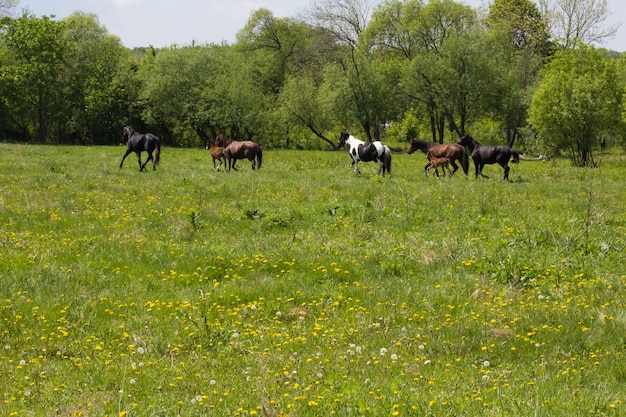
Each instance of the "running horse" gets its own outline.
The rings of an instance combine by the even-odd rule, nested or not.
[[[262,160],[262,150],[260,145],[251,141],[238,141],[220,134],[216,139],[216,145],[224,148],[223,153],[225,160],[225,167],[226,171],[230,171],[230,169],[238,170],[235,166],[237,160],[242,159],[247,159],[252,162],[252,170],[256,170],[261,168]]]
[[[520,158],[520,153],[507,146],[489,146],[480,144],[469,135],[465,134],[459,142],[460,145],[468,147],[471,153],[471,156],[474,162],[476,179],[479,175],[488,179],[489,177],[481,172],[485,164],[491,164],[498,163],[504,170],[504,180],[508,180],[509,171],[510,169],[508,165],[509,161],[513,163],[518,163]]]
[[[121,161],[119,168],[121,169],[125,159],[130,153],[135,152],[137,156],[139,165],[139,170],[144,172],[146,164],[150,161],[152,161],[152,167],[154,172],[160,160],[160,153],[161,143],[158,137],[150,133],[143,134],[136,132],[131,126],[125,126],[123,129],[123,136],[122,140],[127,143],[127,149]],[[144,151],[148,153],[148,158],[142,165],[141,158],[141,152]]]
[[[224,156],[224,148],[217,145],[213,140],[209,139],[206,145],[206,149],[209,150],[212,158],[214,170],[218,172],[224,162],[225,157]],[[216,161],[219,161],[219,166],[216,167]]]
[[[422,140],[412,140],[407,153],[412,154],[418,149],[426,155],[430,154],[434,158],[448,158],[453,169],[450,178],[452,178],[454,174],[459,168],[456,162],[457,160],[460,164],[466,179],[468,174],[469,164],[467,153],[464,147],[456,143],[448,144],[440,144],[436,142],[430,142]],[[429,163],[425,165],[424,170],[425,175],[427,176],[427,170],[431,167],[430,158],[429,159]],[[438,175],[436,167],[434,172]]]
[[[438,168],[441,167],[443,172],[443,176],[446,177],[446,169],[451,180],[452,174],[449,166],[450,164],[450,159],[445,157],[439,158],[434,157],[430,150],[426,155],[429,162],[425,172],[427,178],[428,176],[428,169],[433,169],[438,178],[440,178],[438,172]]]
[[[369,142],[364,142],[356,138],[348,133],[344,132],[340,136],[337,148],[342,149],[347,145],[349,153],[353,160],[351,166],[354,173],[360,174],[358,167],[358,161],[367,162],[373,161],[379,164],[378,176],[382,173],[383,177],[386,171],[390,175],[391,165],[391,151],[388,146],[379,141]]]

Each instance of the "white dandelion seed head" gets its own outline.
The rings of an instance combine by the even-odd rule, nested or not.
[[[395,353],[390,356],[393,361],[397,361],[398,359],[397,353],[396,355]]]
[[[380,355],[382,356],[386,355],[386,354],[388,351],[388,349],[384,347],[383,346],[380,350]]]
[[[486,359],[483,363],[484,368],[485,367],[489,367],[490,366],[490,362],[487,360]]]

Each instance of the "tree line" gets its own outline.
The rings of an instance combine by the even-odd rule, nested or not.
[[[169,146],[197,146],[220,134],[258,142],[265,147],[320,149],[333,147],[340,131],[348,130],[368,140],[393,138],[401,142],[419,138],[440,142],[455,141],[467,132],[489,144],[507,144],[552,154],[565,153],[578,166],[593,165],[593,151],[605,144],[623,144],[625,120],[626,56],[593,46],[615,33],[616,28],[604,25],[609,12],[605,0],[492,0],[486,8],[474,8],[452,0],[316,0],[301,17],[279,18],[265,8],[253,12],[233,43],[176,45],[161,49],[149,47],[130,50],[100,24],[96,15],[77,12],[63,20],[50,16],[36,17],[26,10],[16,17],[5,14],[0,21],[0,140],[54,144],[118,144],[123,125],[132,125],[138,131],[153,131]]]

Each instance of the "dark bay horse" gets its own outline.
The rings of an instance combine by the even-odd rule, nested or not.
[[[391,165],[391,152],[390,148],[379,141],[369,142],[365,142],[358,139],[348,133],[344,132],[340,136],[337,147],[341,149],[347,145],[349,153],[353,161],[351,165],[354,173],[360,173],[358,166],[359,161],[367,162],[372,161],[377,162],[379,166],[378,175],[382,174],[384,176],[386,171],[390,175]]]
[[[504,168],[504,180],[508,180],[508,175],[510,169],[508,165],[509,161],[513,163],[519,163],[519,152],[514,150],[507,146],[491,146],[483,145],[473,139],[470,135],[466,134],[461,139],[459,142],[460,145],[468,147],[475,165],[476,179],[480,175],[485,178],[490,178],[481,172],[485,164],[492,164],[497,163]]]
[[[411,154],[417,150],[419,150],[426,155],[430,154],[435,158],[448,158],[453,169],[451,174],[451,178],[459,168],[456,162],[457,160],[460,164],[466,179],[468,174],[469,164],[467,153],[464,147],[456,143],[448,144],[440,144],[436,142],[430,142],[422,140],[412,140],[407,153]],[[425,174],[431,164],[429,160],[424,169]],[[438,174],[437,170],[434,171]]]
[[[224,156],[224,148],[217,145],[214,141],[209,140],[206,145],[206,149],[209,150],[212,158],[214,170],[219,172],[220,168],[224,162],[225,157]],[[219,161],[219,166],[216,167],[216,161]]]
[[[227,172],[231,169],[238,170],[235,166],[236,161],[240,159],[247,159],[252,162],[252,170],[260,169],[262,162],[262,150],[260,145],[251,141],[238,141],[231,138],[228,138],[223,135],[219,135],[216,139],[216,144],[224,148],[223,154],[226,160],[225,166]]]
[[[130,153],[135,152],[138,158],[139,167],[140,171],[144,171],[146,164],[150,161],[152,161],[153,172],[160,161],[160,139],[156,136],[150,133],[143,134],[136,132],[131,126],[125,126],[123,129],[123,141],[127,141],[127,150],[122,159],[119,167],[121,169],[125,159]],[[148,153],[148,158],[142,165],[141,158],[141,152],[144,151]]]

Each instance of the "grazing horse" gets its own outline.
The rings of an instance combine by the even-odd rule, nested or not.
[[[468,174],[469,164],[467,153],[464,147],[456,143],[450,144],[440,144],[436,142],[430,142],[422,140],[412,140],[407,153],[411,154],[417,150],[421,151],[426,155],[430,152],[434,158],[448,158],[453,169],[450,177],[452,178],[454,174],[459,168],[456,163],[457,160],[460,164],[466,179]],[[430,165],[430,162],[425,166],[424,171],[426,172]],[[434,170],[438,174],[437,169]]]
[[[425,174],[428,179],[428,169],[433,169],[439,179],[438,168],[442,167],[443,175],[445,178],[447,169],[449,178],[452,178],[452,174],[449,167],[450,163],[450,158],[438,158],[433,156],[432,152],[429,151],[426,155],[430,163],[426,166]]]
[[[156,136],[150,133],[143,134],[136,132],[131,126],[125,126],[123,129],[123,141],[127,141],[127,150],[121,161],[119,168],[121,169],[125,159],[131,152],[135,152],[138,158],[139,167],[140,171],[144,171],[146,164],[151,160],[154,172],[160,160],[160,147],[161,149],[160,139]],[[144,151],[148,153],[148,158],[142,165],[141,158],[141,152]],[[155,153],[153,158],[153,152]]]
[[[480,144],[469,135],[465,134],[459,142],[460,145],[468,147],[475,165],[475,174],[477,179],[479,175],[485,178],[490,178],[481,172],[485,164],[492,164],[497,163],[504,168],[504,180],[508,180],[509,169],[508,162],[517,163],[519,162],[519,152],[514,150],[507,146],[488,146]]]
[[[252,170],[260,169],[262,162],[262,150],[260,145],[251,141],[238,141],[231,138],[228,138],[223,135],[219,135],[216,139],[216,144],[224,148],[223,154],[226,160],[225,167],[226,171],[230,171],[230,169],[238,170],[235,166],[237,160],[242,159],[247,159],[252,162]]]
[[[377,162],[379,166],[378,175],[382,174],[384,176],[386,171],[390,175],[391,165],[391,152],[390,148],[379,141],[371,142],[364,142],[354,137],[348,133],[344,132],[340,136],[337,148],[343,149],[347,144],[349,153],[353,160],[351,164],[353,172],[360,173],[358,166],[358,161],[368,162],[372,161]]]
[[[224,156],[224,148],[215,144],[212,140],[208,140],[206,145],[206,149],[209,150],[212,158],[214,170],[218,172],[220,168],[224,162],[225,157]],[[216,161],[219,161],[219,166],[216,167]]]

